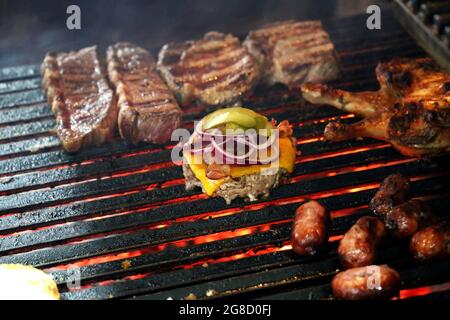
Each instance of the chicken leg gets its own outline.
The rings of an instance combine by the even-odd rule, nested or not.
[[[361,116],[363,120],[354,124],[346,125],[336,122],[329,123],[325,130],[325,139],[333,141],[339,141],[363,137],[369,137],[390,142],[395,148],[405,155],[412,156],[425,156],[450,151],[450,76],[438,68],[431,59],[425,58],[418,59],[395,59],[386,63],[381,63],[377,66],[376,73],[380,86],[380,90],[355,93],[335,89],[323,84],[303,84],[301,88],[304,98],[313,104],[328,104],[345,111]]]

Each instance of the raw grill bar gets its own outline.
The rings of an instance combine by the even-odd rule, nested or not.
[[[171,145],[139,145],[131,147],[118,142],[70,155],[63,151],[51,130],[55,123],[49,108],[44,102],[36,84],[40,82],[37,66],[0,69],[0,235],[0,262],[28,263],[43,268],[55,276],[65,299],[143,298],[148,299],[184,298],[191,293],[199,298],[238,296],[249,298],[285,298],[321,299],[330,297],[329,281],[339,266],[335,253],[336,241],[358,217],[368,213],[367,205],[382,178],[394,171],[400,171],[413,178],[413,196],[426,198],[443,220],[449,218],[450,193],[448,155],[428,160],[405,158],[387,145],[370,139],[335,143],[319,140],[323,128],[331,117],[341,117],[341,121],[348,123],[359,120],[328,107],[315,107],[299,101],[298,97],[277,86],[268,92],[257,92],[247,104],[275,119],[288,119],[296,123],[295,134],[299,139],[298,149],[303,153],[297,160],[293,183],[276,188],[268,199],[252,203],[235,201],[227,207],[221,199],[206,199],[199,191],[185,192],[180,168],[170,164]],[[343,65],[343,77],[332,84],[347,90],[376,89],[373,68],[379,60],[399,56],[424,56],[423,51],[387,16],[381,32],[357,34],[350,39],[347,32],[365,23],[365,16],[324,22]],[[318,198],[334,212],[331,251],[318,258],[308,259],[297,257],[288,247],[292,216],[296,207],[308,197]],[[400,271],[404,279],[402,290],[449,282],[448,261],[420,266],[414,263],[401,245],[388,243],[379,261],[391,264]],[[65,283],[72,273],[71,263],[80,266],[83,289],[69,291]],[[183,116],[187,125],[204,115],[208,110],[197,108]]]

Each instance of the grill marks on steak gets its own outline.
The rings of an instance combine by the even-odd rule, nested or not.
[[[282,83],[288,86],[293,86],[305,82],[318,82],[335,79],[339,74],[339,70],[334,48],[329,36],[324,30],[321,21],[311,21],[297,22],[293,20],[269,24],[257,30],[251,31],[244,42],[244,44],[262,67],[263,72],[262,77],[262,81],[269,85],[277,83]]]
[[[118,120],[119,131],[122,138],[134,144],[141,142],[163,143],[170,139],[173,130],[180,126],[182,113],[172,93],[156,71],[156,65],[154,59],[147,50],[129,43],[118,43],[109,47],[107,51],[108,71],[109,78],[114,85],[118,96],[119,113]]]
[[[208,32],[202,40],[179,43],[171,43],[164,46],[159,53],[158,69],[169,86],[179,97],[182,103],[196,101],[210,105],[222,105],[235,103],[252,89],[258,80],[259,70],[252,57],[236,37],[216,32]]]
[[[119,109],[116,104],[114,94],[105,78],[97,56],[96,46],[66,53],[49,53],[42,64],[43,86],[57,118],[57,132],[66,151],[74,152],[85,146],[101,144],[112,135],[117,120],[121,137],[134,144],[141,142],[163,143],[169,139],[173,130],[180,126],[182,113],[173,94],[177,95],[183,104],[194,101],[213,106],[240,104],[240,99],[249,93],[259,81],[262,69],[265,82],[271,83],[280,82],[290,86],[306,81],[320,81],[334,78],[338,73],[333,44],[319,21],[296,22],[288,21],[269,25],[250,33],[244,47],[236,36],[210,31],[201,40],[167,44],[160,51],[157,65],[148,51],[129,43],[119,43],[107,49],[108,75],[118,97]],[[156,70],[160,72],[167,84],[160,78]],[[441,113],[434,120],[441,121]]]
[[[65,53],[48,53],[40,69],[43,77],[42,84],[56,118],[56,132],[65,150],[69,152],[75,152],[82,148],[92,145],[99,145],[111,138],[116,125],[117,109],[115,97],[104,76],[97,54],[95,46]]]

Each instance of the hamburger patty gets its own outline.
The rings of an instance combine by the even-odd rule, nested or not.
[[[251,201],[255,201],[260,197],[267,197],[272,189],[276,187],[280,184],[289,181],[289,176],[288,171],[280,167],[275,174],[267,175],[255,174],[245,175],[236,179],[228,178],[230,179],[222,184],[216,193],[216,195],[225,199],[226,203],[230,204],[233,199],[241,197],[248,199]],[[186,190],[191,190],[197,187],[201,187],[204,193],[206,193],[200,181],[196,177],[188,164],[184,160],[183,167],[183,172],[185,179]]]

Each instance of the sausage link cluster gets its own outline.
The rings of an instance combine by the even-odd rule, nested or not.
[[[367,216],[361,217],[345,234],[338,245],[338,256],[345,271],[339,272],[333,279],[331,285],[334,296],[338,299],[354,300],[388,298],[398,294],[400,283],[400,276],[398,272],[386,265],[373,265],[376,259],[379,246],[388,233],[395,239],[410,239],[410,250],[414,258],[423,261],[443,258],[450,255],[450,222],[434,224],[436,219],[432,214],[430,208],[422,201],[408,198],[410,184],[409,179],[400,174],[393,174],[386,178],[371,201],[369,207],[377,217]],[[298,208],[295,215],[292,233],[292,245],[295,252],[300,255],[313,255],[321,251],[328,242],[330,223],[330,212],[317,201],[309,201]]]
[[[370,208],[384,221],[386,227],[394,238],[401,239],[410,239],[410,251],[415,259],[423,261],[433,260],[447,257],[450,253],[450,223],[435,223],[436,219],[429,208],[423,201],[412,199],[408,200],[407,196],[410,188],[410,184],[408,179],[402,175],[397,173],[389,176],[384,180],[370,204]]]

